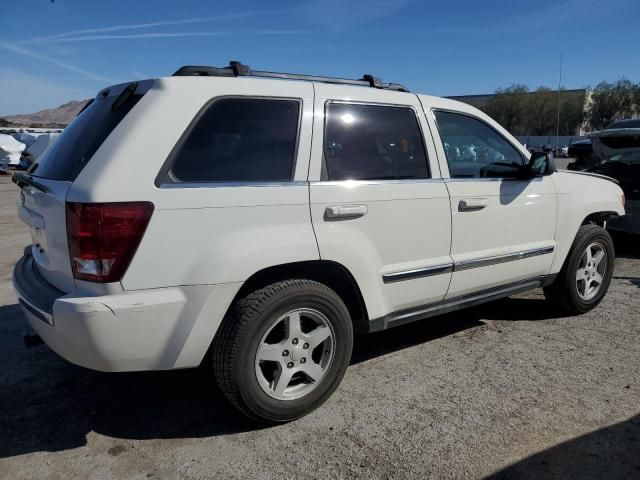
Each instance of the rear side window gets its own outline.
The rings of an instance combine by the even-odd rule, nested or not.
[[[28,170],[33,176],[64,181],[74,181],[79,174],[97,150],[121,121],[131,110],[149,88],[153,81],[142,82],[116,86],[104,91],[106,96],[100,94],[65,128],[60,136]]]
[[[299,100],[247,98],[221,98],[210,104],[195,122],[177,146],[173,158],[169,179],[174,182],[253,182],[290,181],[293,177],[298,131],[300,104]]]
[[[415,112],[411,108],[390,106],[336,103],[327,103],[324,149],[324,170],[322,176],[324,180],[377,180],[400,179],[420,179],[429,177],[425,148]]]

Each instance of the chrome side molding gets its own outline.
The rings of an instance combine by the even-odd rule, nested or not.
[[[384,283],[389,283],[406,280],[439,274],[452,272],[454,267],[453,263],[446,264],[409,270],[386,274],[382,276]]]
[[[382,277],[384,283],[390,283],[441,274],[448,273],[499,264],[552,253],[556,250],[554,246],[550,246],[496,256],[486,257],[439,265],[383,274]]]
[[[549,247],[545,247],[496,256],[486,257],[475,259],[467,260],[455,263],[454,267],[454,271],[459,271],[487,266],[524,259],[536,256],[548,254],[554,251],[555,247],[551,246]]]

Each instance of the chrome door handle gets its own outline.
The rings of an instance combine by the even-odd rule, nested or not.
[[[467,199],[460,199],[458,207],[459,211],[475,211],[483,209],[488,206],[488,202],[486,198],[469,198]]]
[[[330,220],[353,219],[361,217],[367,214],[368,210],[366,205],[336,205],[332,206],[327,206],[325,210],[325,220]]]

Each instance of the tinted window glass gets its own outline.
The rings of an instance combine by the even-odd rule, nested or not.
[[[171,174],[173,181],[214,182],[290,181],[292,177],[296,147],[300,102],[292,100],[256,99],[244,98],[227,98],[214,101],[200,117],[180,145],[173,164]]]
[[[515,177],[524,163],[524,158],[516,148],[487,124],[470,116],[446,112],[435,112],[439,131],[445,150],[451,178]]]
[[[325,171],[323,178],[330,180],[344,180],[349,179],[360,180],[428,178],[427,158],[421,134],[414,111],[410,108],[400,107],[329,103],[326,110],[326,122],[324,151]]]
[[[115,95],[104,97],[98,97],[65,128],[60,136],[28,170],[35,176],[66,181],[73,181],[109,135],[140,99],[143,95],[137,94],[127,94],[123,96]]]

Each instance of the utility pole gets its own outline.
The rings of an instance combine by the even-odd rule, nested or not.
[[[560,110],[561,106],[560,99],[560,92],[562,80],[563,53],[560,56],[559,75],[559,79],[557,93],[557,115],[556,138],[556,155],[558,155],[559,147],[559,142],[560,120]]]

